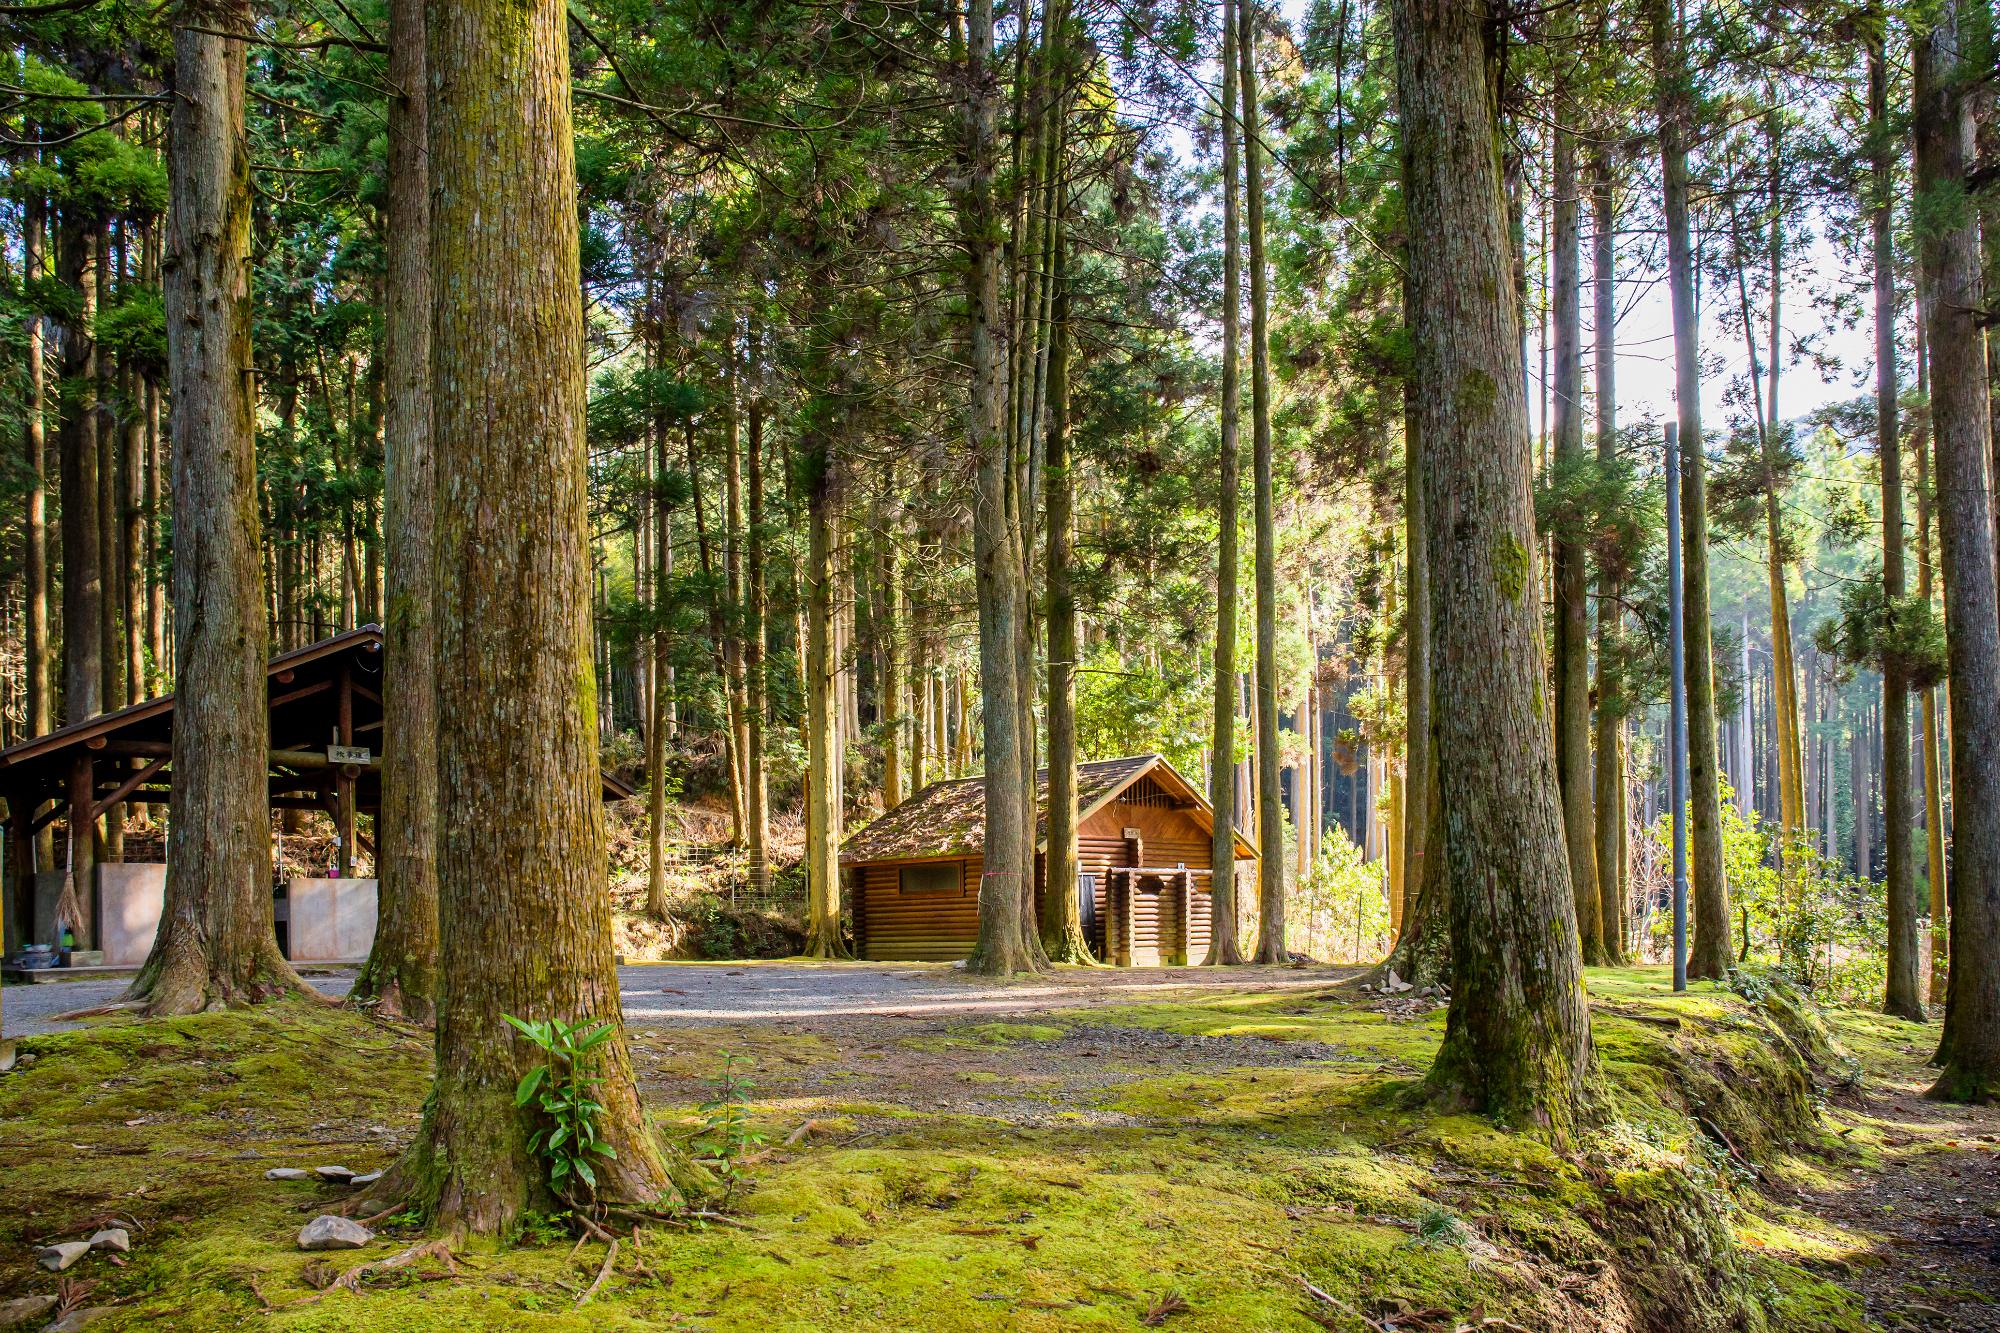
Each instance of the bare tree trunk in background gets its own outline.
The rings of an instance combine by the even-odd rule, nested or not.
[[[1213,810],[1211,844],[1211,945],[1207,965],[1240,965],[1245,961],[1240,948],[1235,866],[1237,664],[1239,559],[1241,266],[1239,204],[1240,179],[1235,0],[1222,0],[1221,107],[1223,219],[1222,355],[1219,417],[1217,619],[1213,658],[1213,716],[1209,797]]]
[[[62,337],[60,410],[58,433],[60,460],[60,530],[62,579],[63,723],[77,723],[104,712],[101,602],[103,591],[98,512],[98,415],[95,402],[96,350],[90,333],[96,322],[96,259],[92,219],[64,209],[58,241],[59,278],[76,294],[79,312]],[[87,840],[76,839],[80,851]]]
[[[970,0],[960,108],[964,178],[956,204],[965,268],[971,383],[967,415],[967,442],[976,464],[973,527],[985,772],[984,791],[986,836],[979,899],[979,936],[968,964],[972,971],[989,976],[1042,970],[1046,962],[1023,927],[1032,893],[1035,780],[1029,739],[1022,735],[1021,658],[1027,652],[1022,547],[1009,506],[1012,466],[1003,414],[1006,406],[999,246],[1000,222],[994,198],[998,97],[992,0]],[[961,675],[960,767],[966,762],[969,740]]]
[[[1555,745],[1565,838],[1584,962],[1601,965],[1608,960],[1597,876],[1590,746],[1589,625],[1586,552],[1581,542],[1559,536],[1554,544],[1554,645]],[[1553,455],[1556,475],[1580,476],[1583,457],[1580,177],[1575,137],[1568,129],[1556,129],[1553,149],[1554,322]]]
[[[1094,961],[1083,929],[1078,894],[1078,829],[1075,682],[1078,648],[1076,599],[1071,576],[1073,553],[1073,479],[1069,440],[1070,300],[1068,223],[1061,204],[1066,185],[1058,183],[1058,208],[1050,217],[1053,296],[1046,393],[1044,488],[1047,508],[1046,586],[1048,640],[1047,726],[1049,748],[1046,870],[1039,939],[1051,962],[1086,963]]]
[[[1927,1000],[1932,1005],[1942,1004],[1947,989],[1949,954],[1947,871],[1945,866],[1942,787],[1943,772],[1936,686],[1921,692],[1919,747],[1923,766],[1927,880],[1932,951]],[[1931,507],[1928,356],[1924,332],[1924,283],[1919,263],[1916,285],[1917,328],[1916,345],[1917,399],[1922,406],[1912,443],[1917,467],[1917,594],[1928,608],[1933,602],[1932,523]]]
[[[1942,0],[1915,40],[1913,114],[1918,215],[1932,220],[1919,234],[1926,298],[1925,309],[1949,648],[1951,750],[1954,808],[1949,980],[1943,1033],[1936,1061],[1943,1067],[1929,1095],[1942,1100],[1984,1102],[2000,1097],[2000,748],[1991,741],[2000,731],[2000,600],[1996,600],[1992,493],[1986,481],[1990,410],[1978,313],[1983,307],[1977,234],[1962,207],[1926,214],[1925,203],[1961,197],[1970,132],[1961,31],[1983,22],[1984,15],[1966,14],[1960,0]]]
[[[1693,932],[1688,965],[1690,977],[1719,978],[1732,967],[1728,892],[1722,858],[1711,637],[1704,444],[1700,421],[1698,320],[1694,292],[1694,261],[1688,217],[1687,108],[1685,53],[1677,22],[1667,0],[1653,0],[1651,18],[1654,67],[1659,84],[1658,111],[1676,367],[1676,394],[1685,464],[1680,497],[1685,537],[1684,565],[1689,781],[1692,812]]]
[[[902,803],[910,793],[909,711],[907,704],[908,629],[905,617],[901,544],[903,521],[894,463],[884,469],[880,504],[881,528],[878,564],[882,598],[878,636],[882,650],[878,716],[881,723],[884,762],[882,796],[885,811]]]
[[[1873,257],[1878,455],[1881,467],[1884,592],[1890,606],[1899,606],[1906,593],[1901,445],[1895,327],[1896,304],[1893,223],[1895,138],[1888,119],[1888,74],[1884,34],[1878,28],[1868,39],[1869,142],[1871,173],[1869,192]],[[1885,656],[1881,692],[1885,866],[1888,962],[1884,1012],[1920,1022],[1926,1020],[1919,954],[1918,920],[1922,913],[1911,853],[1911,789],[1908,669],[1900,656],[1893,652]],[[1865,829],[1866,801],[1857,801],[1857,830]]]
[[[744,610],[743,526],[744,522],[739,362],[733,326],[725,366],[729,410],[724,433],[724,472],[723,553],[726,612],[724,618],[724,655],[729,724],[735,846],[748,847],[748,787],[749,761],[748,697],[742,630]]]
[[[30,738],[46,734],[54,727],[49,666],[49,580],[46,511],[46,363],[45,318],[37,311],[27,321],[23,454],[24,471],[23,574],[25,586],[24,643],[26,675],[26,733]],[[31,282],[46,277],[45,242],[47,208],[39,191],[27,198],[23,223],[24,276]],[[38,839],[38,868],[46,869],[47,839]]]
[[[1252,391],[1256,690],[1257,701],[1257,779],[1259,791],[1259,929],[1255,963],[1280,964],[1290,961],[1286,940],[1286,863],[1280,782],[1279,713],[1277,698],[1275,533],[1268,325],[1268,276],[1265,251],[1263,181],[1264,156],[1255,49],[1255,0],[1239,0],[1237,54],[1245,166],[1246,234],[1251,300],[1251,387]]]
[[[1446,1036],[1429,1079],[1440,1093],[1508,1122],[1541,1124],[1561,1143],[1580,1129],[1593,1053],[1551,737],[1542,695],[1545,667],[1537,602],[1532,462],[1499,168],[1499,127],[1488,75],[1493,15],[1454,0],[1396,0],[1394,19],[1407,212],[1411,222],[1408,281],[1416,423],[1425,453],[1437,697],[1477,704],[1440,709],[1435,717],[1443,817],[1443,857],[1449,868],[1453,982]]]
[[[840,724],[833,693],[836,679],[833,537],[834,471],[836,464],[824,433],[823,421],[810,425],[803,473],[808,496],[809,548],[805,571],[807,627],[803,666],[806,676],[806,736],[808,757],[805,854],[808,888],[808,932],[805,955],[823,959],[846,956],[841,937],[838,852],[840,812],[838,778],[835,769],[841,750],[836,734]]]
[[[1424,884],[1434,867],[1430,837],[1435,800],[1430,574],[1427,537],[1425,470],[1421,437],[1416,428],[1413,388],[1406,382],[1404,389],[1405,521],[1406,569],[1405,586],[1406,732],[1404,830],[1404,900],[1401,907],[1397,953],[1420,927],[1441,942],[1446,936],[1441,895],[1430,895]],[[1432,921],[1419,923],[1419,906],[1427,897],[1432,907]]]
[[[189,0],[178,8],[174,40],[176,92],[169,125],[170,209],[163,276],[172,396],[176,700],[171,759],[174,789],[162,920],[150,954],[127,994],[153,1014],[189,1014],[211,1006],[258,1000],[304,986],[277,950],[272,899],[268,799],[267,625],[260,558],[251,366],[250,158],[245,116],[245,44],[214,33],[248,31],[251,18],[246,0]]]
[[[745,770],[749,879],[752,890],[761,892],[769,883],[768,845],[769,831],[765,745],[767,702],[766,651],[767,598],[764,547],[766,541],[763,480],[764,422],[761,327],[753,319],[748,340],[750,394],[747,448],[747,529],[746,572],[747,586],[744,661],[747,726]]]
[[[377,822],[378,922],[370,954],[350,994],[429,1026],[436,1022],[438,929],[438,765],[434,519],[438,497],[431,437],[431,311],[428,143],[424,0],[391,0],[385,302],[384,313],[384,511],[385,570],[382,801]]]
[[[1619,671],[1622,632],[1621,583],[1614,573],[1601,570],[1598,585],[1598,654],[1596,680],[1594,835],[1595,867],[1600,899],[1600,918],[1606,962],[1622,964],[1627,959],[1625,876],[1627,851],[1625,753],[1627,703]],[[1590,168],[1593,215],[1593,248],[1595,443],[1599,468],[1609,469],[1617,458],[1615,377],[1617,305],[1616,296],[1614,183],[1609,150],[1602,142],[1593,148]]]

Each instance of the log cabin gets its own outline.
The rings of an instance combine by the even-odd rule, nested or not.
[[[1213,813],[1207,800],[1160,755],[1149,754],[1078,765],[1079,907],[1086,936],[1099,960],[1123,967],[1199,963],[1209,947],[1211,918],[1210,857]],[[889,961],[956,961],[969,955],[978,935],[978,892],[983,866],[984,778],[973,777],[931,784],[849,837],[841,852],[858,958]],[[1046,890],[1047,771],[1037,774],[1036,910]],[[1257,849],[1237,830],[1235,837],[1238,870],[1254,872]]]

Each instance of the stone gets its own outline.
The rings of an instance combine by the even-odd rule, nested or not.
[[[35,1250],[35,1256],[43,1267],[51,1271],[64,1271],[90,1252],[92,1246],[84,1240],[60,1243]]]
[[[88,1243],[92,1249],[108,1250],[123,1254],[131,1252],[131,1244],[128,1231],[123,1228],[109,1228],[97,1232],[90,1237]]]
[[[355,1174],[351,1169],[341,1165],[322,1165],[314,1168],[314,1174],[322,1180],[338,1184],[350,1183]]]
[[[99,1320],[114,1313],[114,1307],[87,1307],[76,1310],[56,1321],[45,1326],[40,1333],[76,1333]]]
[[[7,1328],[39,1318],[53,1311],[59,1302],[55,1295],[36,1295],[0,1301],[0,1328]]]
[[[384,1168],[353,1176],[348,1183],[354,1186],[365,1186],[370,1185],[381,1179],[385,1172]]]
[[[1411,983],[1400,978],[1395,971],[1390,970],[1387,974],[1383,987],[1384,992],[1398,994],[1412,989]]]
[[[310,1178],[311,1173],[302,1168],[286,1167],[268,1169],[264,1174],[264,1179],[276,1181],[290,1181],[305,1180]]]
[[[322,1215],[307,1223],[300,1231],[297,1242],[300,1249],[310,1251],[360,1248],[374,1239],[373,1232],[350,1219],[334,1215]]]

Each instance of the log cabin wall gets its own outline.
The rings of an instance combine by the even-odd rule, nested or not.
[[[874,863],[855,868],[860,881],[853,905],[857,929],[857,951],[863,959],[893,961],[960,961],[970,953],[978,936],[978,888],[981,858],[954,858],[942,861]],[[906,866],[953,867],[957,872],[957,889],[922,888],[906,891],[902,872]]]

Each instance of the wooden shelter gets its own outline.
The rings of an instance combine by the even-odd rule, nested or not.
[[[1199,962],[1210,943],[1210,851],[1213,812],[1207,800],[1159,754],[1087,762],[1078,766],[1079,877],[1075,887],[1085,931],[1098,958],[1119,965],[1163,965]],[[849,838],[840,854],[853,915],[857,955],[870,960],[958,960],[970,953],[978,935],[978,891],[983,864],[984,778],[933,783]],[[1037,910],[1046,891],[1047,771],[1039,773],[1035,890]],[[1237,859],[1255,864],[1256,849],[1239,831],[1235,835]]]
[[[273,658],[268,665],[269,736],[268,781],[271,808],[319,810],[330,814],[340,835],[338,876],[351,876],[358,814],[374,814],[379,807],[383,717],[381,690],[383,635],[379,626],[366,625]],[[29,861],[36,832],[83,809],[94,819],[123,802],[171,803],[174,697],[169,694],[88,719],[0,751],[0,796],[6,799],[10,881],[17,887],[7,915],[25,923],[34,921],[34,869]],[[73,851],[76,883],[90,884],[94,840],[80,840]],[[606,774],[602,793],[607,801],[630,796],[634,789]]]

